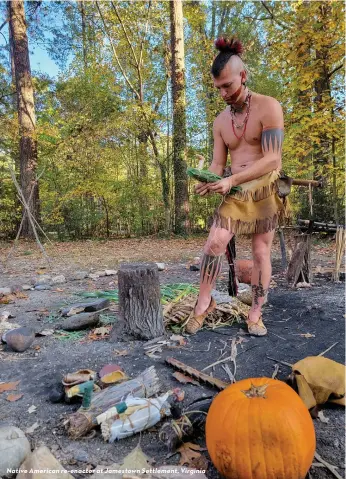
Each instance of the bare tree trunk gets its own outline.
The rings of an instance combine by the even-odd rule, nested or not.
[[[171,32],[172,70],[173,122],[174,133],[173,140],[173,166],[175,185],[175,233],[185,234],[189,231],[188,218],[189,209],[188,200],[188,193],[185,154],[186,142],[186,112],[185,89],[185,70],[184,47],[183,18],[182,0],[174,0],[170,2]]]
[[[25,19],[24,0],[13,0],[8,3],[10,18],[10,27],[12,34],[14,63],[16,83],[20,141],[19,147],[20,151],[20,184],[25,199],[28,203],[31,213],[36,220],[39,221],[39,194],[38,185],[36,181],[37,157],[37,141],[35,137],[36,122],[33,89],[30,66],[26,23]],[[34,238],[34,233],[27,215],[23,221],[22,236],[28,238]],[[31,189],[35,189],[33,195],[30,197]],[[21,214],[25,214],[24,207]]]
[[[87,65],[87,54],[86,27],[86,18],[84,0],[81,0],[79,4],[81,16],[82,24],[82,39],[83,57],[84,69],[86,69]]]

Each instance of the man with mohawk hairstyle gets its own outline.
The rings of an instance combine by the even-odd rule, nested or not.
[[[214,183],[200,183],[195,186],[195,192],[202,196],[214,192],[223,196],[222,202],[214,215],[214,221],[204,248],[204,253],[201,266],[200,289],[199,296],[194,309],[185,323],[187,333],[194,334],[201,328],[207,315],[215,309],[216,305],[211,293],[221,269],[223,255],[230,240],[236,234],[252,234],[253,271],[251,280],[252,288],[252,304],[247,320],[248,333],[257,336],[262,336],[268,333],[262,319],[262,307],[266,300],[271,277],[271,248],[275,230],[280,219],[286,215],[285,201],[278,196],[278,180],[280,176],[282,147],[284,132],[284,123],[282,109],[277,99],[250,91],[247,86],[247,70],[241,58],[243,47],[239,40],[220,38],[214,43],[219,52],[213,62],[211,69],[214,85],[227,105],[215,120],[213,127],[214,145],[213,160],[208,170],[224,178]],[[231,159],[231,174],[227,174],[226,166],[228,151]],[[231,195],[230,191],[233,186],[240,186],[241,190]]]

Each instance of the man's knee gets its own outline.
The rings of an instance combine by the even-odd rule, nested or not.
[[[270,245],[262,244],[258,244],[254,247],[253,252],[253,260],[255,264],[260,265],[270,262],[271,252],[271,250]]]
[[[224,254],[228,243],[232,237],[232,235],[226,231],[219,229],[212,234],[211,234],[206,243],[203,251],[206,254],[215,256]]]

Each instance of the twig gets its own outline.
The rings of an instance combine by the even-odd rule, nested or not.
[[[288,367],[292,367],[293,365],[293,364],[286,362],[275,359],[268,356],[266,356],[268,360],[269,359],[272,360],[278,363],[288,366]]]
[[[221,366],[227,374],[232,384],[233,383],[235,382],[235,378],[228,365],[228,364]]]
[[[339,342],[340,341],[336,342],[324,351],[319,354],[318,355],[318,356],[322,356],[329,351],[335,346],[339,343]]]
[[[276,334],[271,331],[269,331],[269,333],[274,335],[283,340],[286,340],[286,338],[284,338]]]
[[[228,361],[232,359],[232,356],[229,356],[225,358],[215,362],[202,369],[201,371],[204,371],[211,368],[212,367],[221,363]]]
[[[207,348],[208,349],[201,349],[203,350],[198,349],[196,350],[192,350],[195,352],[208,352],[210,351],[211,343],[210,341]]]
[[[275,367],[274,371],[272,375],[272,379],[275,379],[278,373],[279,369],[279,365],[277,364],[275,364],[274,367]]]
[[[336,471],[337,467],[337,466],[332,465],[327,462],[316,452],[315,451],[314,457],[330,471],[333,475],[339,479],[343,479],[341,475]]]

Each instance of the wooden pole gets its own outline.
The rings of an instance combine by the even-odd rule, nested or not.
[[[283,271],[286,271],[287,269],[287,258],[285,242],[284,237],[283,231],[280,226],[278,229],[279,238],[280,242],[281,253],[282,263],[282,267]]]

